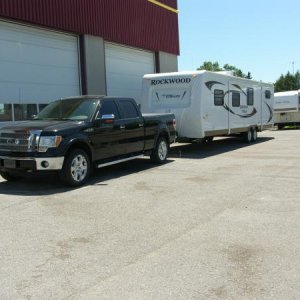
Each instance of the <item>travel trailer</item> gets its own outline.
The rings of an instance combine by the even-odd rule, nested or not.
[[[207,141],[211,141],[214,136],[220,136],[237,134],[241,134],[248,143],[257,140],[257,132],[267,129],[273,125],[273,114],[274,88],[272,84],[265,83],[214,72],[204,71],[190,71],[186,72],[151,74],[143,76],[143,92],[141,104],[142,112],[153,113],[172,113],[176,116],[177,138],[178,141],[191,141],[196,140]]]
[[[281,92],[275,93],[274,100],[274,125],[277,125],[278,129],[282,129],[285,125],[300,125],[300,90],[295,90],[297,91],[293,91]]]

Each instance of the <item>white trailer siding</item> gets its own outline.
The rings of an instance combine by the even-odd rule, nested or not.
[[[274,113],[286,112],[295,111],[299,111],[300,99],[300,89],[299,91],[295,91],[281,92],[275,93],[274,98]]]
[[[272,125],[273,107],[273,87],[272,85],[222,74],[204,71],[197,71],[193,72],[186,72],[146,75],[143,84],[142,112],[170,112],[175,114],[177,123],[177,129],[179,137],[186,138],[203,138],[208,136],[227,135],[242,132],[246,132],[251,128],[256,128],[258,131]]]
[[[275,93],[274,102],[274,124],[279,126],[277,127],[284,127],[285,125],[294,124],[300,124],[300,90],[295,90],[297,91],[291,91]]]

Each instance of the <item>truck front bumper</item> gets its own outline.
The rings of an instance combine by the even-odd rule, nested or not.
[[[33,171],[46,171],[61,170],[63,166],[64,161],[64,157],[44,157],[40,158],[34,157],[16,157],[0,156],[0,169],[3,170],[26,171],[28,172]]]

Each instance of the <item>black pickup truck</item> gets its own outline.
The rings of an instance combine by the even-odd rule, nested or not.
[[[169,145],[175,141],[175,116],[171,114],[148,114],[142,115],[136,103],[133,99],[99,96],[83,96],[79,97],[62,99],[51,103],[31,121],[16,122],[0,129],[0,175],[7,180],[16,180],[22,178],[25,173],[53,171],[57,171],[65,184],[72,186],[80,186],[87,181],[93,167],[98,168],[148,155],[154,163],[164,163],[168,155]]]

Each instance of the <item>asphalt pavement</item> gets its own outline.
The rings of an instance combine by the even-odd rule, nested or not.
[[[148,158],[133,161],[97,170],[87,185],[77,189],[64,188],[55,175],[33,176],[16,183],[0,181],[0,299],[200,299],[300,299],[300,130],[283,130],[260,132],[258,142],[247,145],[237,138],[221,138],[206,144],[177,144],[172,147],[169,162],[161,166],[151,164]]]

